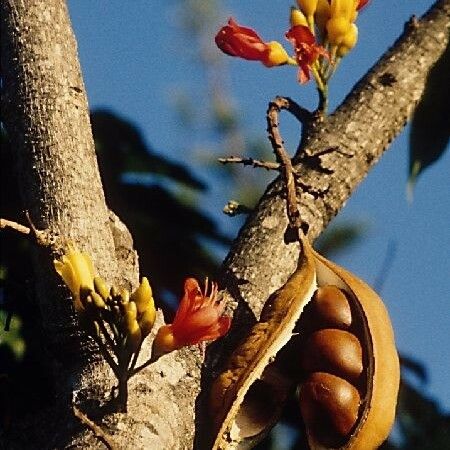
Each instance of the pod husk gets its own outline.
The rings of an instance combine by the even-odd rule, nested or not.
[[[366,381],[358,420],[350,437],[340,449],[369,450],[377,448],[386,438],[393,424],[399,384],[399,365],[391,323],[383,302],[371,288],[358,278],[339,266],[331,262],[313,250],[306,238],[301,238],[303,251],[296,270],[283,287],[274,293],[264,305],[259,322],[254,325],[245,341],[234,351],[226,367],[213,384],[211,391],[211,407],[214,420],[212,450],[251,449],[260,441],[278,420],[288,395],[292,394],[297,381],[284,376],[271,364],[280,350],[291,339],[293,330],[298,319],[319,285],[333,284],[344,290],[351,299],[352,306],[361,324],[362,344],[365,349],[364,362]],[[331,448],[322,446],[313,434],[307,429],[308,441],[311,449],[315,450]]]
[[[287,396],[294,386],[291,380],[285,379],[276,372],[264,371],[274,359],[278,351],[291,339],[293,330],[297,320],[304,308],[311,298],[316,286],[314,261],[310,246],[305,245],[296,270],[287,281],[285,285],[273,294],[264,305],[259,321],[254,325],[245,341],[234,351],[225,369],[214,382],[211,393],[211,402],[215,431],[212,449],[251,449],[270,429],[278,419]],[[261,403],[264,403],[266,414],[259,414]]]

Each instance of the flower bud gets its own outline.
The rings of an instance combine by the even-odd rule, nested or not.
[[[102,297],[97,292],[93,291],[91,291],[90,295],[94,304],[96,308],[101,309],[105,309],[106,307],[106,305]]]
[[[148,280],[146,277],[143,277],[139,286],[131,295],[130,300],[136,303],[138,313],[141,314],[145,312],[149,307],[155,309],[154,304],[154,300],[152,294],[152,290]]]
[[[339,16],[337,17],[333,17],[327,21],[326,26],[328,40],[331,45],[340,45],[344,39],[345,35],[348,33],[351,28],[351,22],[343,16]]]
[[[326,22],[330,19],[331,15],[330,6],[327,0],[318,0],[317,6],[315,14],[315,23],[322,37],[326,34]]]
[[[298,26],[296,25],[308,26],[308,23],[306,18],[304,14],[298,9],[294,7],[291,7],[290,18],[290,23],[291,27]]]
[[[308,18],[313,16],[316,10],[317,6],[318,0],[297,0],[297,3],[299,7],[304,14],[304,15],[308,17]]]
[[[105,300],[109,297],[109,289],[105,282],[100,276],[96,276],[94,279],[94,288],[97,293]]]
[[[266,57],[262,59],[263,64],[267,67],[277,66],[286,64],[289,58],[289,56],[283,46],[277,41],[272,41],[267,44],[268,52]]]
[[[131,301],[124,305],[125,310],[124,319],[124,326],[127,338],[127,346],[130,351],[134,352],[139,349],[142,339],[141,330],[138,323],[136,319],[137,315],[137,311],[136,304]]]
[[[142,338],[145,338],[151,331],[155,322],[156,314],[155,308],[154,307],[152,308],[148,308],[142,315],[138,321],[142,334]]]
[[[129,291],[125,288],[121,288],[119,291],[120,302],[122,305],[126,305],[128,304],[130,299],[130,295]]]
[[[358,29],[356,25],[352,23],[351,27],[344,37],[341,43],[338,48],[337,52],[337,56],[339,57],[343,57],[344,56],[356,45],[358,37]]]
[[[179,348],[177,345],[172,329],[171,325],[165,325],[160,327],[153,342],[152,351],[152,357],[158,357],[165,354],[173,351]]]

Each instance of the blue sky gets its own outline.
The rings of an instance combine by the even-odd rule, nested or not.
[[[397,250],[382,291],[393,321],[399,350],[425,364],[429,371],[430,381],[424,388],[429,395],[439,400],[445,409],[450,410],[450,386],[448,382],[450,341],[450,288],[450,203],[449,152],[435,165],[426,170],[415,189],[414,202],[408,205],[406,194],[408,143],[407,127],[337,216],[336,222],[358,220],[368,224],[368,230],[361,242],[340,254],[336,261],[372,284],[380,270],[389,244],[394,243]],[[179,2],[164,0],[123,2],[118,0],[69,0],[69,8],[79,47],[80,57],[91,108],[107,107],[135,123],[153,148],[175,159],[186,162],[193,158],[192,168],[212,185],[202,201],[226,233],[236,233],[236,222],[220,213],[228,196],[216,181],[218,170],[195,166],[195,148],[208,148],[212,137],[199,129],[192,137],[182,127],[174,110],[173,95],[179,91],[192,91],[203,102],[204,73],[194,63],[193,45],[180,31]],[[432,0],[373,0],[358,18],[359,40],[357,46],[341,65],[331,85],[330,102],[332,108],[339,104],[354,84],[402,32],[404,24],[412,14],[420,16],[432,5]],[[240,117],[247,132],[256,137],[265,138],[265,112],[268,101],[276,95],[290,96],[306,107],[314,108],[316,100],[313,85],[302,87],[295,82],[295,69],[289,67],[267,70],[260,64],[224,57],[227,87],[239,104]],[[223,15],[219,20],[223,24],[231,14],[242,24],[256,28],[265,40],[282,40],[287,27],[287,16],[291,3],[285,0],[255,0],[246,2],[235,0],[222,3]],[[299,133],[292,122],[282,118],[282,129],[288,147],[295,148]]]

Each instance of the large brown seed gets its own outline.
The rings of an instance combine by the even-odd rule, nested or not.
[[[345,329],[349,328],[352,322],[352,315],[349,303],[343,291],[336,286],[332,285],[326,285],[318,288],[316,291],[310,304],[311,314],[317,328],[334,328]]]
[[[351,333],[347,331],[335,329],[322,329],[311,334],[306,343],[301,360],[301,366],[304,371],[308,373],[315,372],[327,372],[343,378],[351,382],[355,382],[359,377],[363,370],[362,349],[361,345],[357,337]]]
[[[345,380],[341,378],[327,373],[319,372],[315,372],[309,376],[307,380],[301,385],[299,393],[299,401],[302,416],[308,431],[313,434],[315,439],[325,446],[338,446],[349,434],[357,421],[360,402],[360,397],[357,389]]]

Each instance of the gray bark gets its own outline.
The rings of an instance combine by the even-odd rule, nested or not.
[[[106,207],[96,161],[89,121],[87,102],[77,56],[76,44],[68,17],[66,6],[62,0],[5,0],[1,2],[2,25],[2,62],[5,91],[4,119],[16,150],[24,205],[38,228],[47,229],[61,238],[73,240],[92,255],[99,273],[110,282],[135,286],[138,274],[136,257],[128,231]],[[60,288],[50,262],[55,255],[46,250],[38,250],[35,255],[36,297],[41,309],[41,319],[55,369],[56,399],[54,405],[44,405],[41,417],[25,418],[13,426],[6,448],[99,448],[103,445],[73,417],[70,407],[73,402],[111,433],[118,448],[179,449],[192,448],[195,430],[201,435],[207,433],[196,399],[200,391],[201,357],[197,349],[188,349],[165,356],[132,380],[128,414],[99,414],[115,381],[110,370],[92,355],[94,350],[79,337],[66,292]],[[444,50],[448,39],[450,1],[439,1],[417,25],[407,27],[404,34],[392,48],[358,84],[336,113],[321,123],[316,123],[308,129],[297,157],[297,168],[301,174],[300,199],[302,218],[309,226],[309,237],[314,240],[337,212],[408,120],[422,92],[428,71]],[[285,244],[284,237],[287,224],[281,182],[275,181],[268,188],[255,211],[241,231],[223,267],[223,293],[232,305],[239,303],[239,312],[258,314],[265,299],[284,282],[293,269],[298,255],[297,244]],[[226,344],[230,347],[238,333],[236,327]],[[236,314],[251,320],[252,314]],[[222,347],[214,346],[212,352],[223,351]]]

